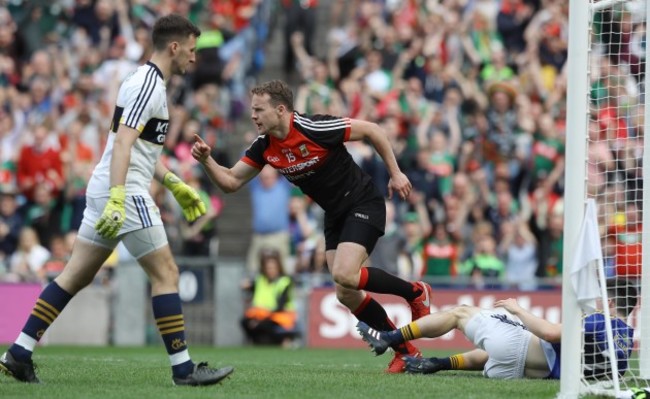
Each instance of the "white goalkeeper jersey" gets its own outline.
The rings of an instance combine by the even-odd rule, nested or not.
[[[86,195],[90,197],[109,197],[110,179],[110,166],[114,142],[119,124],[123,124],[139,131],[140,135],[132,147],[125,184],[126,192],[130,195],[148,195],[155,170],[155,165],[161,155],[169,124],[169,115],[167,106],[166,87],[161,71],[155,64],[149,62],[138,67],[120,86],[107,142],[101,159],[95,168],[87,187]]]

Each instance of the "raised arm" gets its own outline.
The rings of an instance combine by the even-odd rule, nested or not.
[[[351,125],[350,141],[368,139],[382,159],[387,168],[390,178],[388,189],[389,197],[392,197],[392,193],[395,192],[404,200],[409,196],[412,186],[405,174],[401,172],[398,165],[390,143],[383,129],[377,124],[352,118]]]
[[[211,181],[227,194],[239,190],[245,184],[258,174],[261,170],[239,161],[230,169],[220,165],[210,156],[211,148],[197,135],[195,135],[195,142],[192,148],[192,155],[196,160],[200,162]]]

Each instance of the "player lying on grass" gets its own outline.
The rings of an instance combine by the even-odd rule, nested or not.
[[[406,372],[428,374],[444,370],[482,370],[485,377],[502,379],[527,378],[545,378],[560,379],[560,354],[561,324],[553,323],[534,315],[521,307],[514,298],[495,301],[495,307],[506,310],[487,310],[470,306],[458,306],[448,310],[430,314],[401,328],[386,332],[378,332],[362,322],[357,323],[357,330],[377,355],[383,354],[390,346],[423,337],[433,338],[441,336],[454,329],[461,331],[478,349],[446,358],[405,358]],[[613,334],[618,362],[618,370],[621,375],[627,370],[627,362],[633,347],[633,329],[625,321],[637,303],[637,290],[621,281],[610,281],[607,287]],[[586,377],[601,378],[611,374],[608,358],[605,319],[603,313],[593,313],[584,318]]]

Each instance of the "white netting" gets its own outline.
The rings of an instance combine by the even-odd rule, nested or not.
[[[643,188],[642,159],[644,146],[645,100],[644,86],[646,42],[645,1],[609,1],[609,6],[593,13],[591,23],[589,71],[590,77],[588,146],[587,151],[587,177],[586,196],[596,199],[606,277],[613,286],[609,293],[618,292],[620,307],[632,306],[641,297],[625,288],[629,285],[638,288],[641,280],[642,246],[642,198]],[[612,394],[616,391],[609,356],[603,349],[609,347],[605,339],[606,334],[592,334],[588,327],[582,341],[588,341],[582,357],[582,369],[584,374],[595,378],[582,378],[587,391]],[[629,360],[624,360],[627,354],[626,328],[622,325],[613,325],[614,344],[618,361],[621,392],[634,387],[646,387],[649,383],[641,378],[639,357],[642,340],[637,327],[635,310],[628,318],[623,310],[617,317],[635,327],[634,343]]]

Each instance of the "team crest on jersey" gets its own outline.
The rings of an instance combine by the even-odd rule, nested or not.
[[[303,144],[299,146],[299,150],[301,154],[302,157],[307,157],[309,154],[309,152],[307,148],[306,144]]]

